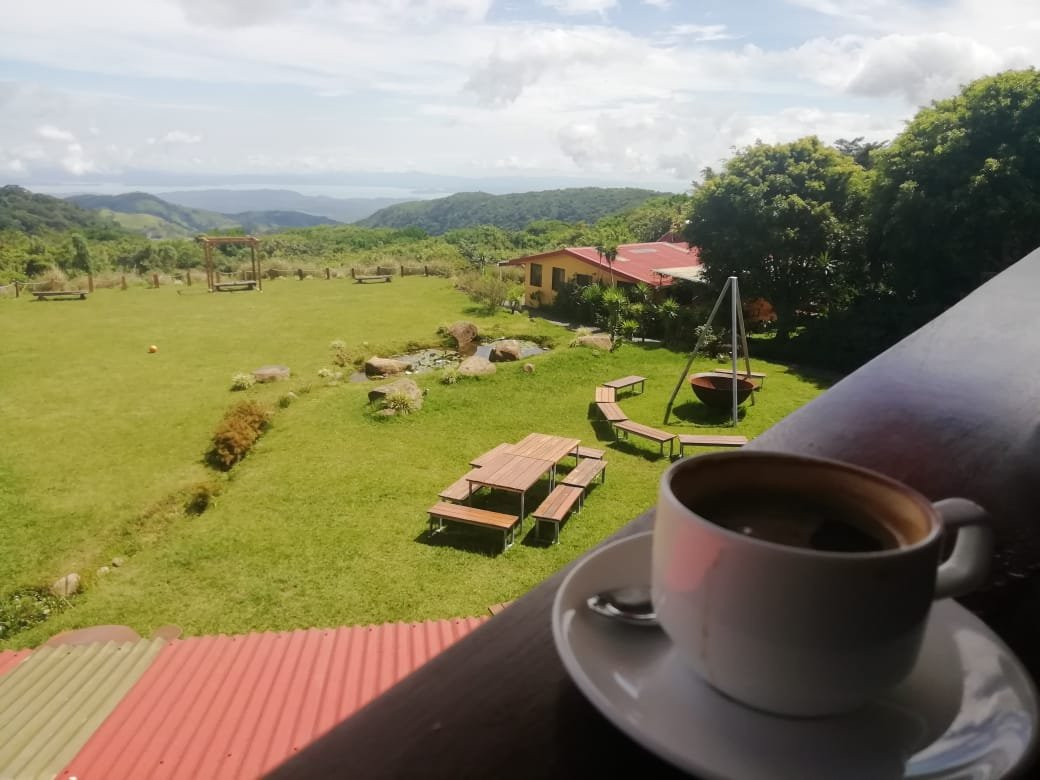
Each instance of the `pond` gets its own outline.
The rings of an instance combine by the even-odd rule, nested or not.
[[[390,358],[408,363],[410,368],[403,372],[407,375],[426,373],[459,365],[463,359],[471,354],[487,358],[496,344],[507,339],[501,339],[477,345],[475,350],[471,349],[466,355],[454,350],[432,348],[406,354],[394,355]],[[541,354],[548,351],[536,343],[522,340],[515,340],[521,347],[520,355],[522,359]],[[356,372],[350,377],[351,381],[366,381],[370,378],[362,372]]]

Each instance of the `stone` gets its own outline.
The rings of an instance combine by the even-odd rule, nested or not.
[[[604,333],[592,334],[578,337],[575,341],[575,346],[583,346],[608,351],[612,348],[612,341],[609,335]]]
[[[421,388],[411,379],[398,379],[398,380],[382,385],[373,389],[368,392],[368,398],[370,402],[382,401],[388,395],[394,393],[403,393],[412,399],[416,404],[416,411],[422,407],[424,393]]]
[[[53,594],[59,597],[65,598],[78,593],[81,589],[81,582],[79,574],[74,572],[64,576],[53,583],[50,589]]]
[[[369,376],[384,376],[398,374],[402,373],[409,368],[409,364],[403,361],[387,358],[383,358],[374,356],[365,361],[364,368],[364,373]]]
[[[501,362],[516,361],[521,358],[522,347],[518,340],[505,340],[493,343],[489,356],[490,362]]]
[[[125,559],[121,557],[117,556],[112,559],[111,564],[114,567],[120,567],[124,565]]]
[[[102,566],[97,569],[96,574],[99,576],[105,576],[111,572],[110,566]]]
[[[525,363],[522,370],[526,373],[534,373],[535,369],[535,365],[531,363]]]
[[[266,365],[257,369],[252,372],[253,376],[257,382],[262,383],[285,380],[289,378],[291,373],[289,367],[282,365]]]
[[[463,360],[458,369],[459,374],[465,376],[481,376],[495,374],[497,370],[496,366],[487,359],[479,356],[474,355]]]
[[[457,344],[457,347],[460,352],[465,352],[469,346],[475,342],[479,337],[479,332],[476,326],[472,323],[464,321],[460,321],[448,326],[447,330],[448,334],[454,338]]]

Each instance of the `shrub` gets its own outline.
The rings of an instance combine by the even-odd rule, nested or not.
[[[216,483],[207,481],[198,483],[189,489],[187,498],[184,505],[185,512],[190,515],[200,515],[207,510],[220,491],[220,486]]]
[[[448,367],[442,372],[440,380],[442,384],[449,385],[453,385],[459,382],[461,375],[457,367]]]
[[[232,376],[231,383],[231,391],[242,391],[248,389],[254,385],[256,381],[254,375],[247,373],[237,373]]]
[[[399,391],[395,391],[387,394],[384,399],[384,408],[391,409],[395,411],[398,415],[410,414],[418,410],[419,406],[418,402],[409,394]]]
[[[53,614],[61,611],[67,605],[67,601],[53,594],[45,588],[25,587],[16,590],[0,599],[0,641],[6,640],[18,632],[43,622]]]
[[[207,460],[213,467],[223,471],[229,470],[246,455],[268,426],[272,415],[272,411],[257,401],[243,401],[230,408],[214,433],[211,448],[207,455]]]

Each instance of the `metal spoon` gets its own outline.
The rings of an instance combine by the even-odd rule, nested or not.
[[[651,600],[650,587],[646,585],[628,586],[602,592],[589,597],[586,602],[589,609],[608,618],[631,625],[646,627],[658,627],[659,623]]]

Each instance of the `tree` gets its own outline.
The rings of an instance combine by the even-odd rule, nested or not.
[[[999,272],[1040,244],[1040,73],[1033,69],[1007,72],[970,83],[959,95],[921,110],[887,149],[878,154],[872,197],[870,256],[874,282],[882,289],[893,292],[916,307],[916,316],[902,329],[907,332],[957,301],[990,275]]]
[[[718,290],[729,276],[738,276],[744,295],[769,299],[777,314],[777,341],[786,341],[799,312],[822,309],[842,292],[844,278],[861,265],[865,198],[868,176],[860,165],[811,136],[785,145],[756,144],[742,150],[726,163],[724,172],[712,174],[693,194],[691,214],[683,236],[699,250],[708,282]]]
[[[843,154],[851,158],[865,169],[869,170],[873,168],[875,163],[875,153],[887,146],[888,141],[864,141],[864,136],[859,136],[851,140],[839,139],[834,142],[834,148]]]
[[[76,270],[85,273],[91,273],[93,269],[90,249],[84,237],[79,234],[72,235],[72,246],[73,256],[71,267]]]
[[[617,244],[611,243],[606,244],[597,244],[596,250],[601,260],[605,259],[608,265],[612,287],[616,286],[613,270],[613,264],[616,259],[618,252]]]

